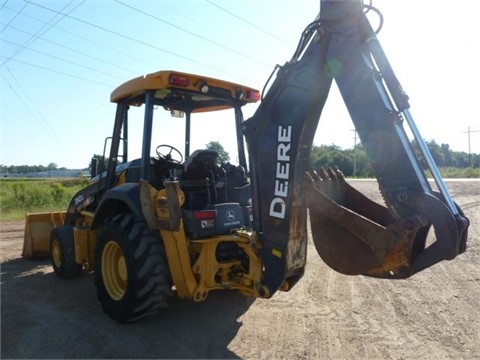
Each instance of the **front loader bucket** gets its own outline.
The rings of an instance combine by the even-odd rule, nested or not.
[[[53,229],[64,224],[66,212],[47,212],[45,213],[37,213],[27,214],[26,218],[24,240],[22,256],[28,258],[34,258],[49,257],[49,248],[50,234]]]
[[[458,253],[463,252],[467,234],[468,222],[461,222],[451,217],[447,211],[431,218],[417,212],[399,220],[394,217],[387,208],[371,200],[347,183],[340,171],[332,169],[313,174],[308,190],[309,207],[312,235],[317,252],[328,265],[338,272],[350,275],[364,275],[383,278],[406,278],[444,259],[452,258]],[[427,235],[432,224],[436,226],[437,241],[426,248]],[[453,257],[449,255],[452,247],[456,248],[456,253]]]

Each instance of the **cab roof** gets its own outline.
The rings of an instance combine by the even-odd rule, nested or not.
[[[116,103],[126,101],[129,105],[140,106],[145,103],[145,94],[149,91],[154,91],[155,94],[154,99],[155,104],[162,106],[167,110],[171,111],[175,110],[187,112],[202,112],[213,111],[231,108],[236,104],[244,105],[248,103],[254,103],[261,98],[259,91],[253,88],[230,82],[198,75],[185,73],[176,71],[167,70],[153,73],[135,78],[124,83],[115,89],[111,94],[110,101]]]

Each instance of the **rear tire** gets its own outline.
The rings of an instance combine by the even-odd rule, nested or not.
[[[103,310],[112,318],[122,323],[135,321],[156,314],[169,305],[169,300],[172,296],[171,279],[162,240],[158,234],[149,228],[145,222],[137,220],[132,214],[119,214],[111,219],[107,219],[99,234],[95,252],[95,285],[97,289],[97,295]]]
[[[69,225],[64,225],[52,230],[50,238],[50,255],[52,266],[56,275],[63,279],[67,279],[79,276],[82,271],[82,265],[75,262],[75,256],[74,233],[73,226]]]

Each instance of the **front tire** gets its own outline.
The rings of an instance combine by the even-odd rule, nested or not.
[[[156,314],[169,305],[169,300],[173,294],[171,286],[170,273],[162,240],[158,234],[149,228],[145,222],[137,220],[132,214],[119,214],[111,219],[107,219],[99,234],[95,256],[95,285],[97,289],[97,295],[103,310],[112,318],[122,323],[135,321]]]
[[[74,233],[73,226],[69,225],[64,225],[52,230],[50,238],[50,255],[52,266],[56,275],[63,279],[69,279],[80,275],[82,271],[82,265],[75,262],[75,254]]]

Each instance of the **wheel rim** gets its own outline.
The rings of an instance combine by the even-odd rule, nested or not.
[[[102,272],[103,280],[106,290],[112,299],[119,300],[124,296],[127,288],[127,281],[128,279],[126,262],[125,257],[121,248],[115,241],[109,241],[104,248],[102,255]]]
[[[54,264],[57,269],[61,268],[63,260],[62,257],[62,250],[59,242],[58,239],[55,239],[52,244],[52,252],[51,256]]]

